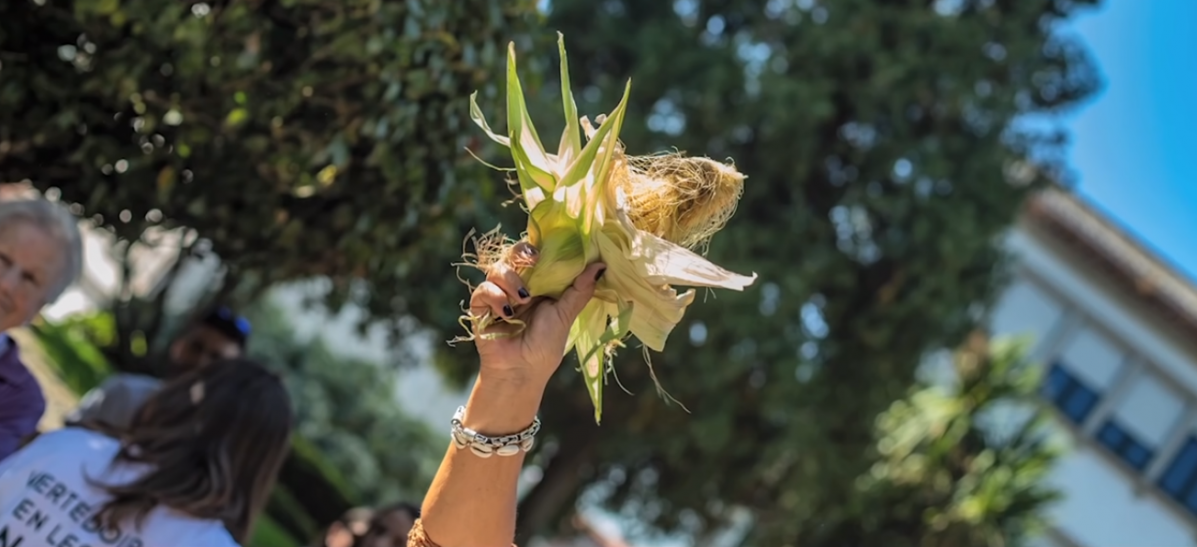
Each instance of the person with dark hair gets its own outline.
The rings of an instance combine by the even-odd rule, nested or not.
[[[326,529],[322,537],[314,543],[314,547],[357,547],[362,536],[368,531],[375,516],[375,510],[368,507],[356,507],[350,509],[343,514]]]
[[[361,507],[350,509],[328,527],[321,541],[316,544],[320,547],[404,547],[407,543],[408,534],[415,521],[419,518],[420,510],[415,504],[401,502],[377,508]]]
[[[244,353],[251,330],[249,320],[237,315],[228,307],[221,306],[209,310],[173,341],[169,349],[169,365],[175,368],[174,373],[185,372],[216,361],[238,358]]]
[[[294,419],[290,399],[280,378],[252,361],[227,360],[199,367],[177,377],[155,392],[134,415],[131,428],[119,429],[97,422],[88,428],[70,427],[44,434],[0,464],[0,534],[11,547],[61,547],[65,545],[98,545],[158,547],[235,547],[247,539],[257,516],[262,512],[288,450]]]
[[[353,547],[406,547],[409,533],[415,522],[420,516],[420,509],[411,503],[399,502],[378,509],[371,520],[369,526],[359,541]]]
[[[251,331],[249,321],[235,314],[228,307],[216,307],[206,312],[187,326],[169,347],[166,374],[167,378],[194,370],[216,361],[240,358],[243,354]],[[109,377],[99,386],[91,390],[82,397],[80,404],[66,419],[67,424],[77,424],[85,422],[98,422],[118,427],[128,427],[136,410],[162,385],[162,379],[140,374],[119,373]]]

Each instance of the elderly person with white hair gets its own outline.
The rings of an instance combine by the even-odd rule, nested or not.
[[[44,306],[56,300],[77,278],[82,268],[82,242],[76,218],[59,205],[39,198],[0,201],[0,459],[4,459],[18,449],[23,439],[33,434],[46,407],[46,402],[37,381],[21,361],[16,344],[6,333],[11,329],[28,324]]]

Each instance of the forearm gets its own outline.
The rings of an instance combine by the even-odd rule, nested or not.
[[[513,456],[478,457],[469,449],[457,449],[451,443],[425,499],[421,520],[426,534],[441,547],[507,547],[511,545],[514,535],[517,483],[524,459],[522,452]],[[519,432],[529,426],[535,417],[544,388],[543,383],[480,375],[470,395],[462,425],[485,435],[501,435]]]

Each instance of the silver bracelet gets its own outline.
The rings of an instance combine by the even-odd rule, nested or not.
[[[456,411],[451,421],[451,435],[455,446],[459,449],[469,448],[477,457],[488,458],[493,455],[506,456],[513,456],[521,452],[528,452],[534,446],[534,438],[541,426],[541,421],[537,416],[531,425],[521,432],[497,437],[488,437],[464,426],[462,421],[466,407],[460,406]]]

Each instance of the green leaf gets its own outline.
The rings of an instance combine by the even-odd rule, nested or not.
[[[556,177],[552,171],[552,166],[546,154],[527,111],[527,107],[518,76],[514,43],[510,43],[508,50],[507,87],[507,106],[508,132],[511,151],[517,170],[519,182],[524,193],[536,187],[547,193],[552,193],[556,187]]]
[[[558,42],[560,61],[560,70],[561,90],[565,123],[565,127],[558,151],[558,161],[563,165],[569,165],[574,157],[578,155],[582,147],[581,138],[580,120],[577,108],[570,86],[569,70],[563,34],[558,31]]]
[[[470,117],[486,134],[490,138],[495,142],[503,146],[510,146],[510,138],[497,134],[492,130],[487,122],[483,113],[478,105],[477,100],[478,92],[476,91],[470,94]]]
[[[606,370],[605,356],[602,352],[603,347],[602,342],[603,335],[606,330],[606,303],[597,299],[591,299],[571,326],[570,337],[574,342],[580,369],[587,391],[594,407],[594,418],[596,423],[601,423],[603,390]]]
[[[247,109],[238,107],[229,112],[225,120],[225,125],[231,128],[238,127],[248,120],[249,115]]]
[[[594,417],[596,424],[601,423],[602,411],[602,395],[607,373],[610,367],[606,353],[608,348],[626,338],[630,331],[631,318],[633,314],[633,303],[623,299],[618,306],[618,314],[608,326],[602,323],[608,318],[606,308],[610,305],[598,299],[592,299],[571,327],[571,335],[578,353],[580,366],[594,409]],[[595,339],[589,329],[594,329],[603,333]],[[601,327],[594,327],[592,323],[597,323]]]

